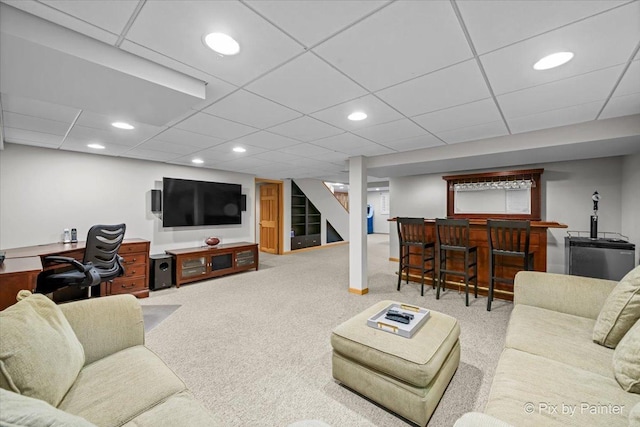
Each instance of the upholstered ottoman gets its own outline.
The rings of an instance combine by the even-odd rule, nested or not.
[[[367,326],[367,319],[394,303],[394,301],[382,301],[336,327],[331,336],[333,351],[332,365],[333,377],[342,384],[373,400],[386,408],[411,421],[420,425],[426,425],[459,365],[460,355],[459,335],[461,330],[456,319],[447,315],[432,311],[426,323],[410,339]]]

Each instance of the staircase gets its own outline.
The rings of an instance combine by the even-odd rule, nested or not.
[[[321,234],[322,244],[326,244],[326,221],[328,221],[346,242],[349,237],[349,214],[342,204],[336,198],[322,181],[314,179],[296,179],[292,181],[303,191],[306,196],[320,212],[322,216],[322,227]]]

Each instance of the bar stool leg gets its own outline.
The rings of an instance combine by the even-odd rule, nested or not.
[[[403,269],[403,246],[401,245],[399,249],[399,263],[398,280],[397,291],[400,291],[401,282]]]
[[[425,265],[425,260],[424,262],[425,254],[425,248],[423,244],[421,254],[421,296],[424,296],[424,283]]]
[[[465,281],[465,305],[469,307],[469,262],[468,257],[469,259],[469,255],[468,251],[465,251],[464,258],[464,265],[465,273],[464,277]]]
[[[474,277],[475,275],[474,284],[474,298],[478,298],[478,268],[477,251],[475,251],[474,254]]]
[[[489,256],[489,271],[490,275],[488,295],[487,310],[487,311],[491,311],[491,305],[493,297],[494,277],[494,258],[493,260],[494,255],[490,253]]]
[[[446,267],[446,258],[445,251],[441,250],[439,250],[439,257],[438,278],[438,282],[437,286],[436,299],[439,299],[441,286],[443,285],[443,278],[444,274],[442,270],[444,269],[443,266],[443,262]]]

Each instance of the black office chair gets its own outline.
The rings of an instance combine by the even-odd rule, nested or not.
[[[402,274],[406,269],[406,282],[408,285],[409,277],[409,268],[418,269],[421,273],[421,296],[424,296],[424,285],[425,273],[431,272],[431,278],[433,287],[435,288],[435,242],[427,238],[427,236],[424,218],[417,218],[397,217],[397,226],[399,242],[399,260],[398,283],[397,290],[400,290],[402,278]],[[411,254],[418,260],[412,265],[410,259]],[[411,248],[418,249],[412,252]]]
[[[59,256],[49,256],[44,258],[44,263],[68,264],[75,269],[62,272],[45,272],[39,275],[35,292],[42,293],[50,293],[67,286],[73,286],[83,288],[89,288],[114,279],[124,273],[123,258],[117,254],[124,237],[126,227],[125,223],[115,225],[95,225],[90,228],[87,237],[83,262],[69,257]]]
[[[505,274],[504,268],[511,269],[512,273],[516,270],[533,270],[533,253],[529,253],[530,229],[530,222],[519,220],[488,220],[487,225],[489,252],[489,286],[487,310],[491,312],[491,304],[493,300],[494,288],[495,282],[499,282],[509,284],[513,286],[515,273],[513,274]],[[496,267],[502,267],[500,277],[496,273]],[[514,260],[516,263],[509,263],[508,260]]]
[[[468,219],[444,219],[438,218],[436,221],[436,232],[439,254],[438,279],[438,286],[436,296],[438,300],[440,296],[440,289],[446,289],[445,284],[445,279],[447,275],[455,275],[464,277],[465,289],[465,305],[469,307],[469,283],[473,280],[474,290],[474,297],[477,298],[477,275],[478,271],[477,254],[477,246],[472,246],[470,240],[470,227]],[[460,262],[456,263],[452,256],[459,253]],[[447,262],[448,255],[452,255],[448,267]]]

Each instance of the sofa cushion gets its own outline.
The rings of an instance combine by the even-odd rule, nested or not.
[[[10,427],[18,426],[41,427],[95,427],[95,425],[82,418],[69,414],[54,407],[44,401],[26,396],[2,389],[0,389],[0,425]]]
[[[510,348],[506,348],[503,352],[496,370],[485,411],[487,414],[519,427],[535,426],[556,427],[574,426],[609,427],[616,425],[627,426],[630,409],[640,401],[640,395],[624,392],[613,377],[609,378],[585,370],[543,357]]]
[[[622,388],[626,391],[640,394],[640,319],[625,335],[619,343],[614,353],[613,360],[613,365],[615,377]]]
[[[58,408],[82,417],[97,425],[104,426],[119,426],[138,416],[171,396],[186,389],[184,384],[158,356],[146,347],[140,345],[120,351],[86,366],[80,373],[76,381],[60,404]]]
[[[595,320],[522,304],[516,304],[513,309],[506,334],[505,347],[517,349],[571,365],[608,377],[613,378],[613,370],[611,364],[613,353],[612,349],[595,344],[592,340],[592,334]]]
[[[85,361],[83,348],[58,306],[42,294],[34,294],[0,312],[0,387],[28,396],[43,400],[54,406],[58,405],[76,379]]]
[[[611,348],[615,348],[619,341],[640,317],[640,265],[625,275],[622,279],[609,295],[599,315],[594,328],[593,335],[593,340],[597,343]]]
[[[632,409],[629,414],[629,427],[640,427],[640,402],[638,402]]]
[[[170,397],[152,408],[126,423],[123,427],[163,427],[186,426],[205,426],[210,427],[228,425],[215,418],[214,414],[210,412],[201,404],[187,391],[183,391]]]

